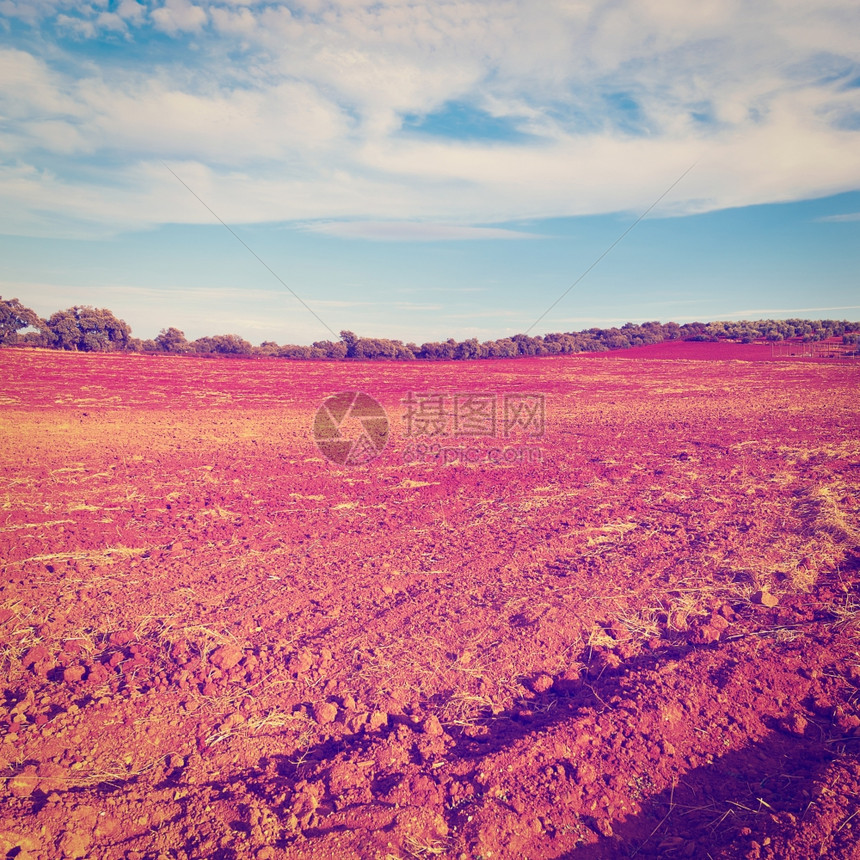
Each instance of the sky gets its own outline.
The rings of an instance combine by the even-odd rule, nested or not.
[[[340,330],[413,341],[567,331],[641,321],[788,318],[860,319],[860,7],[855,0],[701,0],[434,0],[143,0],[0,0],[0,296],[18,298],[44,316],[79,303],[110,308],[144,338],[176,325],[190,338],[233,332],[253,342],[303,343],[336,338]]]

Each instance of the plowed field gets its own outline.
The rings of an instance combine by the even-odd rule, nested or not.
[[[313,363],[0,351],[0,684],[0,856],[18,858],[379,858],[847,858],[860,856],[860,435],[860,365],[731,359],[712,344],[677,355],[572,357],[472,363]],[[379,401],[391,422],[385,449],[369,463],[339,467],[317,449],[315,415],[326,397],[357,390]]]

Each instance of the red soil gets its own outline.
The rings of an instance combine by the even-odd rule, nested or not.
[[[842,348],[841,338],[831,338],[824,342],[815,345],[815,349],[823,351],[826,346],[833,350],[834,356],[800,355],[813,347],[803,344],[800,340],[773,343],[757,342],[746,344],[738,342],[720,342],[670,341],[611,352],[613,357],[639,360],[646,359],[746,361],[793,361],[834,363],[834,361],[846,361],[855,362],[859,359],[852,357],[835,357]],[[606,354],[594,353],[598,356]]]
[[[26,858],[376,858],[857,857],[860,838],[860,670],[858,364],[688,360],[718,355],[711,344],[692,344],[679,361],[647,361],[658,349],[603,356],[465,363],[315,363],[144,358],[7,350],[0,352],[0,558],[0,631],[2,642],[0,856]],[[504,395],[545,395],[545,435],[443,440],[449,456],[405,438],[403,399],[411,392],[488,392],[501,412]],[[369,464],[341,469],[322,457],[311,439],[314,415],[326,396],[357,389],[379,399],[392,421],[387,449]]]

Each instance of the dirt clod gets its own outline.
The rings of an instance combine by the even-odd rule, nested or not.
[[[23,771],[11,777],[8,781],[8,789],[11,794],[16,797],[21,798],[29,797],[34,791],[38,784],[38,779],[35,766],[26,766]]]
[[[79,682],[84,678],[85,672],[84,666],[80,665],[67,667],[63,672],[63,680],[67,683],[75,683]]]
[[[437,737],[444,734],[444,730],[440,721],[436,715],[429,715],[421,724],[422,731],[427,735],[431,737]]]
[[[554,681],[551,675],[545,673],[541,673],[532,680],[530,684],[531,689],[538,694],[546,692],[552,688]]]
[[[321,725],[326,725],[334,722],[338,714],[338,708],[334,703],[327,702],[316,705],[314,709],[314,715],[317,722]]]
[[[779,599],[777,596],[766,590],[759,590],[753,594],[752,598],[754,602],[767,608],[771,608],[776,607],[779,603]]]
[[[389,718],[387,712],[380,710],[375,710],[370,715],[367,725],[370,731],[376,731],[387,724]]]
[[[210,662],[215,666],[223,671],[227,671],[238,665],[244,655],[242,650],[235,646],[229,645],[224,645],[217,648],[210,656]]]

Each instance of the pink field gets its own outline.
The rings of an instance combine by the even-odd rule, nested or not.
[[[128,860],[502,858],[856,858],[860,834],[860,587],[860,443],[859,362],[770,360],[768,346],[677,343],[601,355],[473,362],[353,363],[143,357],[0,350],[0,674],[0,857]],[[314,444],[315,416],[326,398],[343,391],[364,391],[384,407],[391,425],[383,453],[364,465],[337,467]],[[418,395],[443,397],[445,437],[409,436],[432,413],[407,411]]]

